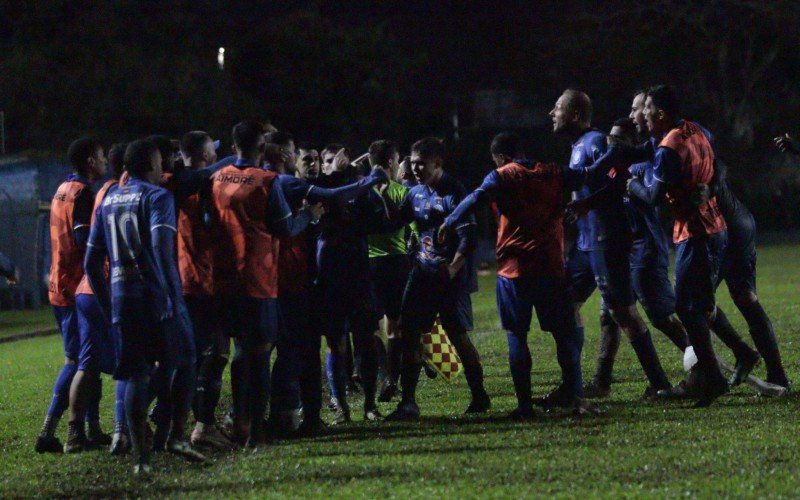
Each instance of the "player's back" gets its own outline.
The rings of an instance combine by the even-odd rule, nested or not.
[[[82,226],[88,226],[93,198],[88,181],[73,173],[59,186],[52,200],[50,215],[51,265],[49,284],[49,300],[52,305],[63,306],[73,305],[75,291],[83,276],[83,252],[75,240],[74,231]]]
[[[178,203],[177,225],[178,233],[177,243],[178,259],[178,267],[182,283],[182,291],[184,295],[210,295],[214,294],[213,285],[213,262],[214,238],[212,230],[212,226],[215,221],[216,212],[210,209],[211,197],[210,184],[196,193],[181,198]]]
[[[683,121],[679,126],[669,131],[659,145],[675,152],[679,158],[680,166],[679,178],[671,184],[668,190],[668,198],[673,210],[675,221],[673,237],[675,242],[683,241],[691,236],[715,234],[725,230],[726,226],[718,208],[716,199],[712,198],[698,207],[692,199],[699,183],[710,184],[714,174],[714,152],[709,138],[702,127],[690,121]]]
[[[510,278],[532,274],[561,274],[563,270],[563,247],[564,241],[562,220],[563,216],[562,195],[564,185],[560,167],[554,164],[526,162],[517,160],[496,170],[500,183],[500,190],[496,199],[500,216],[497,245],[498,274]]]
[[[607,145],[606,136],[602,131],[595,129],[588,129],[573,143],[569,166],[570,169],[582,171],[590,166],[606,152]],[[597,239],[596,229],[598,224],[596,211],[592,210],[578,220],[576,224],[578,230],[577,245],[580,250],[589,251],[594,249]],[[592,191],[590,187],[586,185],[573,192],[573,199],[578,200],[586,198],[591,195]]]
[[[137,178],[132,178],[123,185],[111,186],[102,203],[93,232],[102,232],[109,259],[113,315],[111,320],[118,322],[125,317],[126,311],[141,311],[144,305],[144,309],[152,311],[156,318],[162,318],[169,307],[167,291],[165,287],[166,280],[157,262],[152,242],[154,230],[164,227],[176,232],[175,223],[174,199],[167,190]]]
[[[212,176],[212,196],[219,219],[219,232],[216,240],[215,275],[215,285],[222,294],[240,294],[255,298],[276,298],[278,274],[278,239],[273,237],[268,226],[268,207],[269,193],[277,176],[274,172],[244,164],[225,167]]]

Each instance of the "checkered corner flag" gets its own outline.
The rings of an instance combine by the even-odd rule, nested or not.
[[[436,322],[430,332],[422,335],[422,344],[423,352],[426,363],[436,371],[441,378],[448,382],[453,382],[463,370],[463,365],[459,356],[454,346],[441,326],[440,320],[437,318]]]

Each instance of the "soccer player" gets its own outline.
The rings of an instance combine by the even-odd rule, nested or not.
[[[578,240],[569,255],[567,273],[579,329],[579,335],[583,336],[580,308],[596,287],[604,300],[601,310],[601,335],[614,335],[604,330],[613,329],[617,324],[625,332],[649,381],[643,397],[654,398],[658,391],[669,388],[670,384],[655,350],[650,333],[635,306],[634,294],[631,285],[629,258],[632,240],[621,193],[609,198],[601,210],[589,211],[587,215],[578,219]],[[559,98],[550,114],[555,134],[568,134],[573,140],[572,151],[569,168],[581,171],[596,171],[588,184],[573,193],[573,199],[580,200],[616,181],[598,173],[599,169],[594,163],[600,160],[606,150],[607,144],[605,134],[591,127],[592,103],[586,93],[567,89]],[[540,401],[545,406],[559,406],[562,399],[560,393],[556,392]]]
[[[88,416],[87,407],[95,408],[95,404],[90,404],[91,398],[98,398],[101,392],[100,372],[111,374],[116,363],[111,327],[97,299],[89,286],[88,277],[84,275],[75,292],[76,309],[81,346],[78,362],[78,370],[73,380],[70,392],[70,421],[69,436],[64,448],[65,453],[81,452],[94,443],[95,439],[88,439],[79,423],[83,421],[84,415]],[[128,444],[124,413],[124,398],[125,382],[118,382],[116,388],[115,411],[115,424],[113,436],[101,444],[111,444],[109,451],[113,454],[119,454],[127,451]],[[111,166],[112,178],[107,180],[96,194],[91,220],[94,225],[96,212],[110,187],[116,185],[122,173],[125,144],[115,144],[109,149],[108,162]],[[96,420],[100,417],[92,415],[91,420]]]
[[[306,145],[300,147],[296,165],[297,169],[296,176],[302,179],[315,179],[320,175],[321,169],[321,162],[319,152],[312,147]]]
[[[334,143],[326,145],[320,154],[321,160],[321,173],[326,176],[332,175],[336,170],[338,163],[334,162],[335,157],[341,150],[346,149],[343,144]],[[341,168],[341,165],[337,168]]]
[[[207,446],[220,449],[229,449],[232,445],[216,427],[215,410],[220,397],[223,372],[227,363],[225,344],[227,337],[222,336],[217,323],[218,314],[214,291],[213,261],[214,253],[213,217],[210,182],[205,182],[198,191],[181,192],[180,199],[176,199],[177,208],[177,235],[178,269],[181,277],[182,293],[194,331],[197,357],[196,370],[197,376],[193,407],[196,423],[190,439],[193,446]],[[198,130],[186,133],[181,140],[180,151],[184,170],[198,172],[213,164],[217,159],[216,144],[206,132]]]
[[[717,308],[715,321],[712,328],[728,347],[732,349],[736,357],[736,365],[729,382],[732,387],[743,382],[758,362],[759,356],[763,358],[766,366],[767,382],[789,388],[790,383],[783,366],[777,341],[772,324],[758,299],[756,291],[756,225],[753,216],[744,204],[733,193],[727,181],[727,166],[716,158],[714,177],[710,186],[712,195],[716,200],[720,211],[728,227],[728,239],[722,259],[717,285],[725,280],[731,297],[748,324],[750,334],[758,352],[746,345],[731,326],[721,309]],[[719,335],[722,331],[734,333],[725,336]]]
[[[420,250],[416,252],[403,297],[400,318],[403,346],[401,377],[402,400],[395,411],[387,416],[387,420],[406,421],[419,420],[420,412],[415,396],[421,368],[421,335],[431,330],[438,315],[446,332],[461,358],[472,397],[466,413],[481,413],[490,410],[490,399],[484,388],[483,371],[478,353],[466,332],[473,329],[471,295],[477,288],[477,279],[472,259],[475,243],[475,220],[471,215],[455,227],[456,235],[442,243],[437,240],[438,228],[467,194],[462,184],[443,170],[445,152],[443,143],[437,138],[424,138],[412,145],[411,163],[414,174],[419,184],[410,189],[397,210],[391,209],[394,205],[387,200],[392,212],[392,228],[397,229],[415,221],[420,240]]]
[[[668,277],[669,252],[666,236],[661,225],[657,208],[624,196],[624,203],[632,233],[630,260],[632,285],[635,297],[643,306],[648,317],[653,325],[660,330],[683,352],[689,347],[688,336],[681,322],[675,315],[675,294]],[[595,374],[584,390],[585,397],[601,398],[609,395],[614,362],[619,344],[619,335],[617,329],[606,329],[601,333],[600,346]],[[573,202],[567,208],[573,212],[579,203],[584,203],[584,210],[601,207],[608,204],[609,197],[614,198],[625,194],[625,182],[631,175],[627,172],[617,172],[627,166],[623,164],[610,169],[608,175],[615,176],[607,188],[593,194],[582,202]],[[641,126],[627,117],[615,121],[607,138],[610,146],[618,145],[632,147],[638,142],[637,131]],[[630,167],[630,172],[642,177],[649,186],[652,182],[652,162],[643,162]],[[634,99],[633,110],[643,101],[643,95],[639,94]],[[641,115],[640,109],[635,116]]]
[[[48,452],[61,453],[64,448],[54,434],[59,421],[68,406],[71,385],[78,367],[77,363],[80,353],[80,335],[75,307],[75,291],[83,276],[83,259],[88,238],[94,197],[90,184],[106,174],[106,160],[103,148],[95,138],[83,137],[73,142],[69,147],[68,156],[73,172],[57,189],[51,204],[50,225],[51,253],[52,257],[48,297],[62,336],[65,358],[65,362],[55,382],[52,399],[34,449],[40,453]],[[73,426],[83,426],[83,422],[74,422]],[[93,435],[99,428],[89,430]]]
[[[269,357],[278,335],[278,252],[276,236],[299,234],[310,222],[321,215],[321,208],[311,207],[294,216],[286,202],[276,174],[261,167],[266,144],[262,127],[258,122],[244,121],[233,127],[233,138],[237,159],[212,176],[212,198],[220,220],[215,267],[215,283],[222,298],[221,319],[225,331],[235,338],[235,352],[231,367],[234,407],[234,440],[249,447],[262,446],[266,441],[264,415],[269,397]]]
[[[582,394],[580,358],[582,339],[579,334],[565,280],[563,250],[564,245],[562,193],[580,188],[585,180],[585,172],[526,160],[518,137],[507,132],[496,135],[491,144],[491,154],[497,168],[486,176],[481,186],[463,200],[445,220],[439,232],[440,240],[464,221],[478,203],[496,202],[500,216],[496,251],[498,268],[496,292],[498,310],[503,328],[507,334],[510,369],[519,406],[510,414],[513,419],[529,419],[535,415],[531,395],[531,356],[526,342],[534,309],[542,329],[551,333],[556,341],[558,362],[562,370],[560,392],[571,397],[573,407],[579,407]]]
[[[378,401],[389,402],[397,392],[402,351],[400,332],[398,326],[402,297],[410,270],[410,262],[406,249],[408,226],[391,233],[376,234],[368,236],[371,280],[376,318],[386,317],[386,331],[388,344],[385,376]],[[369,148],[369,161],[373,168],[378,167],[384,170],[389,179],[393,179],[398,168],[399,154],[396,144],[386,140],[373,141]],[[387,197],[392,203],[399,206],[408,192],[408,188],[393,180],[381,186],[383,196]],[[375,203],[381,203],[380,194],[377,189],[370,196],[375,199]]]
[[[654,184],[648,188],[640,179],[632,178],[628,184],[629,194],[653,206],[666,197],[670,202],[675,222],[672,236],[676,246],[676,310],[686,329],[698,360],[697,365],[701,376],[696,389],[698,396],[696,407],[707,407],[718,397],[728,391],[728,383],[721,373],[710,337],[710,325],[713,321],[715,309],[714,291],[727,236],[725,221],[721,215],[715,197],[698,205],[692,201],[697,184],[710,182],[714,174],[714,152],[708,138],[701,127],[694,123],[680,119],[680,110],[675,89],[667,86],[657,86],[648,90],[643,114],[650,134],[659,142],[654,161]],[[665,390],[658,395],[669,397],[671,391]]]
[[[170,363],[173,340],[166,337],[176,334],[166,328],[167,321],[179,315],[182,304],[181,287],[175,256],[175,240],[176,226],[174,200],[170,193],[157,185],[162,175],[161,156],[155,144],[147,140],[139,140],[127,145],[124,162],[129,178],[125,184],[110,187],[97,214],[97,222],[92,227],[85,264],[89,282],[103,310],[117,329],[120,340],[119,355],[114,373],[115,380],[127,380],[125,406],[134,458],[134,474],[150,473],[149,450],[145,442],[146,414],[149,401],[149,379],[156,362]],[[181,430],[173,428],[166,448],[171,451],[188,445],[182,441]],[[110,265],[110,293],[102,268],[107,257]]]

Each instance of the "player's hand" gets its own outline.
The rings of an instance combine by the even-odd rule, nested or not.
[[[443,244],[446,240],[448,235],[449,229],[447,225],[443,223],[438,229],[437,234],[437,239],[439,244]]]
[[[344,147],[337,152],[332,161],[331,166],[331,172],[341,172],[345,170],[349,165],[349,157]]]
[[[690,195],[690,200],[694,207],[699,207],[705,204],[709,201],[711,192],[710,187],[706,183],[701,183],[696,186],[694,191]]]
[[[565,211],[565,215],[567,222],[571,223],[575,223],[577,219],[587,214],[590,210],[589,203],[587,199],[583,199],[579,200],[575,200],[569,203],[566,207]]]
[[[774,142],[781,152],[791,152],[796,154],[800,153],[800,148],[799,150],[797,144],[793,137],[792,137],[787,133],[782,136],[775,137]]]
[[[455,266],[452,264],[448,264],[446,267],[448,278],[451,280],[455,278],[461,268],[461,266]]]
[[[311,217],[312,221],[317,222],[325,213],[325,209],[322,203],[318,203],[314,205],[309,205],[307,204],[305,208],[307,209]]]

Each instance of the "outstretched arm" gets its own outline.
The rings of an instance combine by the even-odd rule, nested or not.
[[[325,188],[311,185],[306,196],[309,203],[315,203],[333,201],[340,203],[344,203],[357,198],[368,191],[371,187],[384,182],[388,182],[388,178],[384,170],[379,167],[375,167],[370,174],[357,182],[336,188]]]
[[[231,155],[205,168],[196,170],[187,169],[179,170],[175,175],[176,197],[179,199],[196,193],[200,191],[207,180],[215,173],[225,167],[234,163],[238,157]]]
[[[654,167],[653,184],[649,187],[645,186],[643,182],[638,178],[633,178],[628,181],[628,189],[629,195],[637,198],[649,205],[657,205],[663,200],[669,185],[679,178],[681,168],[680,159],[674,150],[664,147],[659,147],[655,154]]]
[[[495,169],[485,177],[481,186],[467,196],[462,200],[451,214],[446,217],[443,226],[445,230],[455,227],[473,213],[478,204],[483,203],[489,203],[495,199],[501,183],[500,177]],[[440,229],[440,240],[441,238],[441,227]]]
[[[287,202],[279,179],[273,181],[268,195],[267,210],[267,219],[273,232],[278,236],[294,236],[305,230],[309,223],[318,219],[324,212],[320,204],[303,208],[293,217],[291,209]]]

